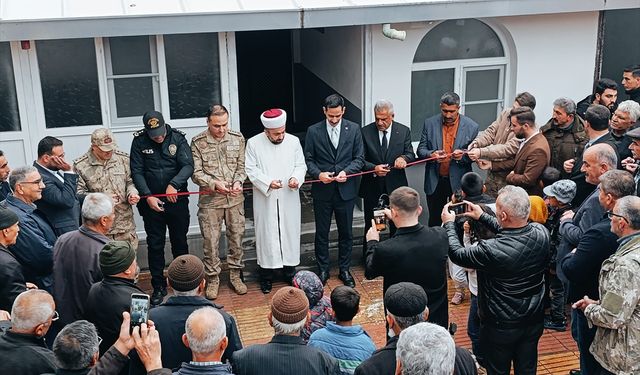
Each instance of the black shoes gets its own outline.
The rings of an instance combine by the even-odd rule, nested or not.
[[[320,271],[319,275],[317,276],[320,278],[320,282],[321,280],[323,286],[326,285],[327,281],[328,280],[330,276],[328,271]]]
[[[355,282],[352,276],[348,270],[344,271],[341,271],[339,275],[339,279],[345,284],[343,285],[353,288],[355,287]]]
[[[262,293],[267,294],[271,292],[272,288],[272,282],[269,280],[261,280],[260,283],[260,288],[262,292]]]
[[[155,306],[160,305],[163,301],[164,297],[167,295],[167,291],[166,287],[163,287],[155,289],[154,290],[150,299],[151,305]]]

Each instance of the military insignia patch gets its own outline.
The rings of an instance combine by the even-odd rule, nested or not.
[[[170,144],[168,148],[170,154],[173,156],[176,154],[177,150],[177,146],[174,144]]]

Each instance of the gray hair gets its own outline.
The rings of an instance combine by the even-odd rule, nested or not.
[[[374,112],[376,113],[381,112],[386,110],[389,114],[393,114],[394,112],[394,107],[391,101],[384,99],[380,99],[375,103],[374,108]]]
[[[76,370],[85,369],[90,366],[92,357],[98,352],[99,344],[98,336],[96,328],[93,324],[85,320],[78,320],[67,325],[58,333],[53,344],[53,351],[55,355],[55,361],[58,368],[66,370]]]
[[[111,197],[102,193],[88,193],[84,199],[81,212],[83,221],[95,224],[103,217],[110,216],[113,212],[113,201]]]
[[[460,104],[460,99],[459,95],[454,92],[445,92],[441,97],[440,102],[441,104],[450,105],[455,105],[459,106]]]
[[[640,230],[640,197],[634,195],[630,195],[621,198],[617,201],[615,207],[617,207],[619,211],[618,213],[624,217],[627,221],[632,229],[636,230]]]
[[[630,121],[635,122],[640,118],[640,104],[632,100],[627,100],[622,102],[618,105],[617,109],[623,112],[628,113],[630,117]]]
[[[564,97],[562,97],[555,100],[554,99],[553,106],[555,107],[559,107],[563,109],[568,115],[575,115],[576,111],[576,106],[575,102],[571,99]]]
[[[604,143],[599,143],[588,148],[585,152],[589,152],[593,153],[598,163],[601,163],[607,165],[609,170],[617,169],[617,165],[618,157],[616,152],[612,146],[608,144]]]
[[[19,294],[14,301],[11,312],[12,327],[21,331],[30,331],[35,329],[38,325],[46,323],[54,315],[54,302],[53,298],[48,292],[38,289],[33,290],[28,290]]]
[[[190,314],[185,324],[185,332],[189,343],[189,347],[193,353],[202,354],[212,353],[216,347],[226,335],[226,326],[222,316],[214,307],[205,307],[196,310]],[[197,322],[200,327],[199,332],[194,332],[193,325]]]
[[[428,322],[419,323],[401,331],[397,344],[396,355],[397,360],[402,363],[402,375],[419,375],[423,374],[436,375],[453,375],[456,351],[454,342],[448,331],[442,327]]]
[[[192,290],[186,291],[178,291],[174,289],[173,292],[175,296],[190,296],[188,297],[198,296],[198,292],[199,286]]]
[[[10,187],[11,187],[12,191],[15,191],[15,184],[23,182],[26,180],[26,176],[31,173],[38,171],[34,166],[23,166],[13,169],[10,173],[8,179]]]
[[[524,220],[528,219],[530,212],[530,203],[529,196],[523,188],[511,185],[507,185],[498,191],[498,198],[504,211],[505,211],[511,216]]]
[[[425,321],[425,312],[427,311],[427,307],[423,312],[411,317],[398,317],[387,311],[387,315],[391,316],[399,327],[401,331],[402,330],[414,325]]]
[[[276,334],[285,335],[290,335],[295,334],[300,332],[305,325],[307,319],[306,317],[302,320],[300,322],[288,324],[289,323],[283,323],[279,321],[274,317],[272,315],[272,324]]]
[[[612,169],[601,175],[599,179],[600,183],[600,189],[606,194],[611,194],[616,199],[622,198],[622,197],[635,194],[636,188],[636,184],[633,175],[627,171]]]

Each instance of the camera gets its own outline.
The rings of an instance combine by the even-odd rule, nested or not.
[[[378,204],[373,211],[373,215],[375,226],[377,231],[383,231],[387,229],[388,223],[388,219],[386,215],[384,210],[389,208],[389,198],[387,194],[383,194],[379,197]]]
[[[451,204],[449,208],[455,215],[461,215],[468,211],[468,207],[467,203],[462,202],[460,203]]]

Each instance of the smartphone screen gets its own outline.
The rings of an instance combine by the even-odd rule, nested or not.
[[[131,318],[131,327],[139,326],[143,323],[146,323],[148,318],[148,313],[150,306],[150,300],[149,296],[145,294],[141,294],[133,293],[131,296],[130,314]]]
[[[463,214],[463,213],[467,212],[467,204],[463,202],[460,203],[452,204],[449,208],[454,214],[459,215]]]

